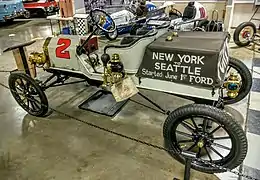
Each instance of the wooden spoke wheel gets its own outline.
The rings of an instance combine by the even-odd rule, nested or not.
[[[207,164],[211,163],[225,168],[234,169],[242,163],[246,156],[248,146],[246,136],[242,128],[232,117],[222,110],[206,105],[193,104],[181,107],[171,113],[167,118],[164,124],[164,129],[163,129],[165,145],[170,155],[182,163],[186,162],[184,158],[180,153],[183,151],[189,151],[197,153],[197,159],[192,162],[192,168],[196,169],[196,170],[208,173],[218,173],[223,172],[226,170]]]
[[[25,111],[34,116],[42,117],[45,116],[48,111],[48,102],[47,98],[45,94],[41,88],[34,79],[23,73],[11,73],[9,77],[9,87],[14,98],[17,102]]]

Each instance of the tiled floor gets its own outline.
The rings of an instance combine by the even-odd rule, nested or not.
[[[243,170],[243,174],[245,174],[255,178],[260,178],[260,160],[259,156],[260,142],[260,58],[254,58],[253,61],[253,84],[250,96],[250,102],[247,119],[248,120],[247,125],[247,135],[249,147],[247,156],[244,162]],[[246,177],[241,179],[246,180]]]

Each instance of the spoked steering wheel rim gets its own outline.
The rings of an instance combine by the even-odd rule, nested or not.
[[[97,8],[90,11],[90,16],[92,21],[97,27],[103,31],[107,32],[108,33],[112,33],[116,30],[116,26],[114,21],[108,13],[100,9]],[[110,29],[106,29],[103,27],[102,26],[100,21],[103,21],[103,26],[107,21],[108,18],[111,24],[109,27],[110,27]],[[103,16],[99,18],[97,22],[97,20],[95,14],[98,14],[96,13],[101,13],[102,15]],[[101,18],[106,18],[102,20]]]
[[[172,8],[171,10],[171,14],[172,13],[178,17],[176,18],[181,18],[182,17],[182,13],[178,10],[176,8]]]

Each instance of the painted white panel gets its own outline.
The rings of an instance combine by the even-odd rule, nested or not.
[[[51,64],[55,66],[53,67],[69,69],[79,70],[78,60],[76,57],[76,45],[79,44],[79,36],[75,35],[76,36],[72,35],[67,36],[65,35],[61,35],[57,37],[53,37],[50,42],[48,47],[49,57],[50,55]]]
[[[215,91],[215,95],[213,97],[212,94],[212,90],[203,88],[193,87],[194,86],[180,84],[166,81],[157,80],[145,78],[141,79],[141,84],[136,86],[144,89],[148,89],[157,91],[161,91],[169,93],[172,93],[180,95],[185,95],[187,96],[200,98],[212,100],[217,100],[218,98],[218,90]],[[136,77],[135,82],[136,80],[136,84],[138,84],[138,80]]]

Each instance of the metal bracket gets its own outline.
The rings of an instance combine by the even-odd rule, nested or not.
[[[191,162],[195,159],[196,159],[197,156],[196,153],[191,152],[187,151],[184,151],[180,153],[182,154],[182,155],[185,159],[185,169],[184,176],[184,180],[190,180],[190,174],[191,166]]]
[[[45,90],[51,87],[63,86],[64,85],[74,84],[88,81],[86,79],[82,80],[76,81],[66,83],[64,82],[70,78],[70,76],[58,74],[54,73],[56,74],[52,74],[48,79],[41,83],[40,84],[41,88],[44,90]],[[55,80],[49,84],[47,86],[47,82],[48,83],[55,78],[56,76],[56,80]]]

